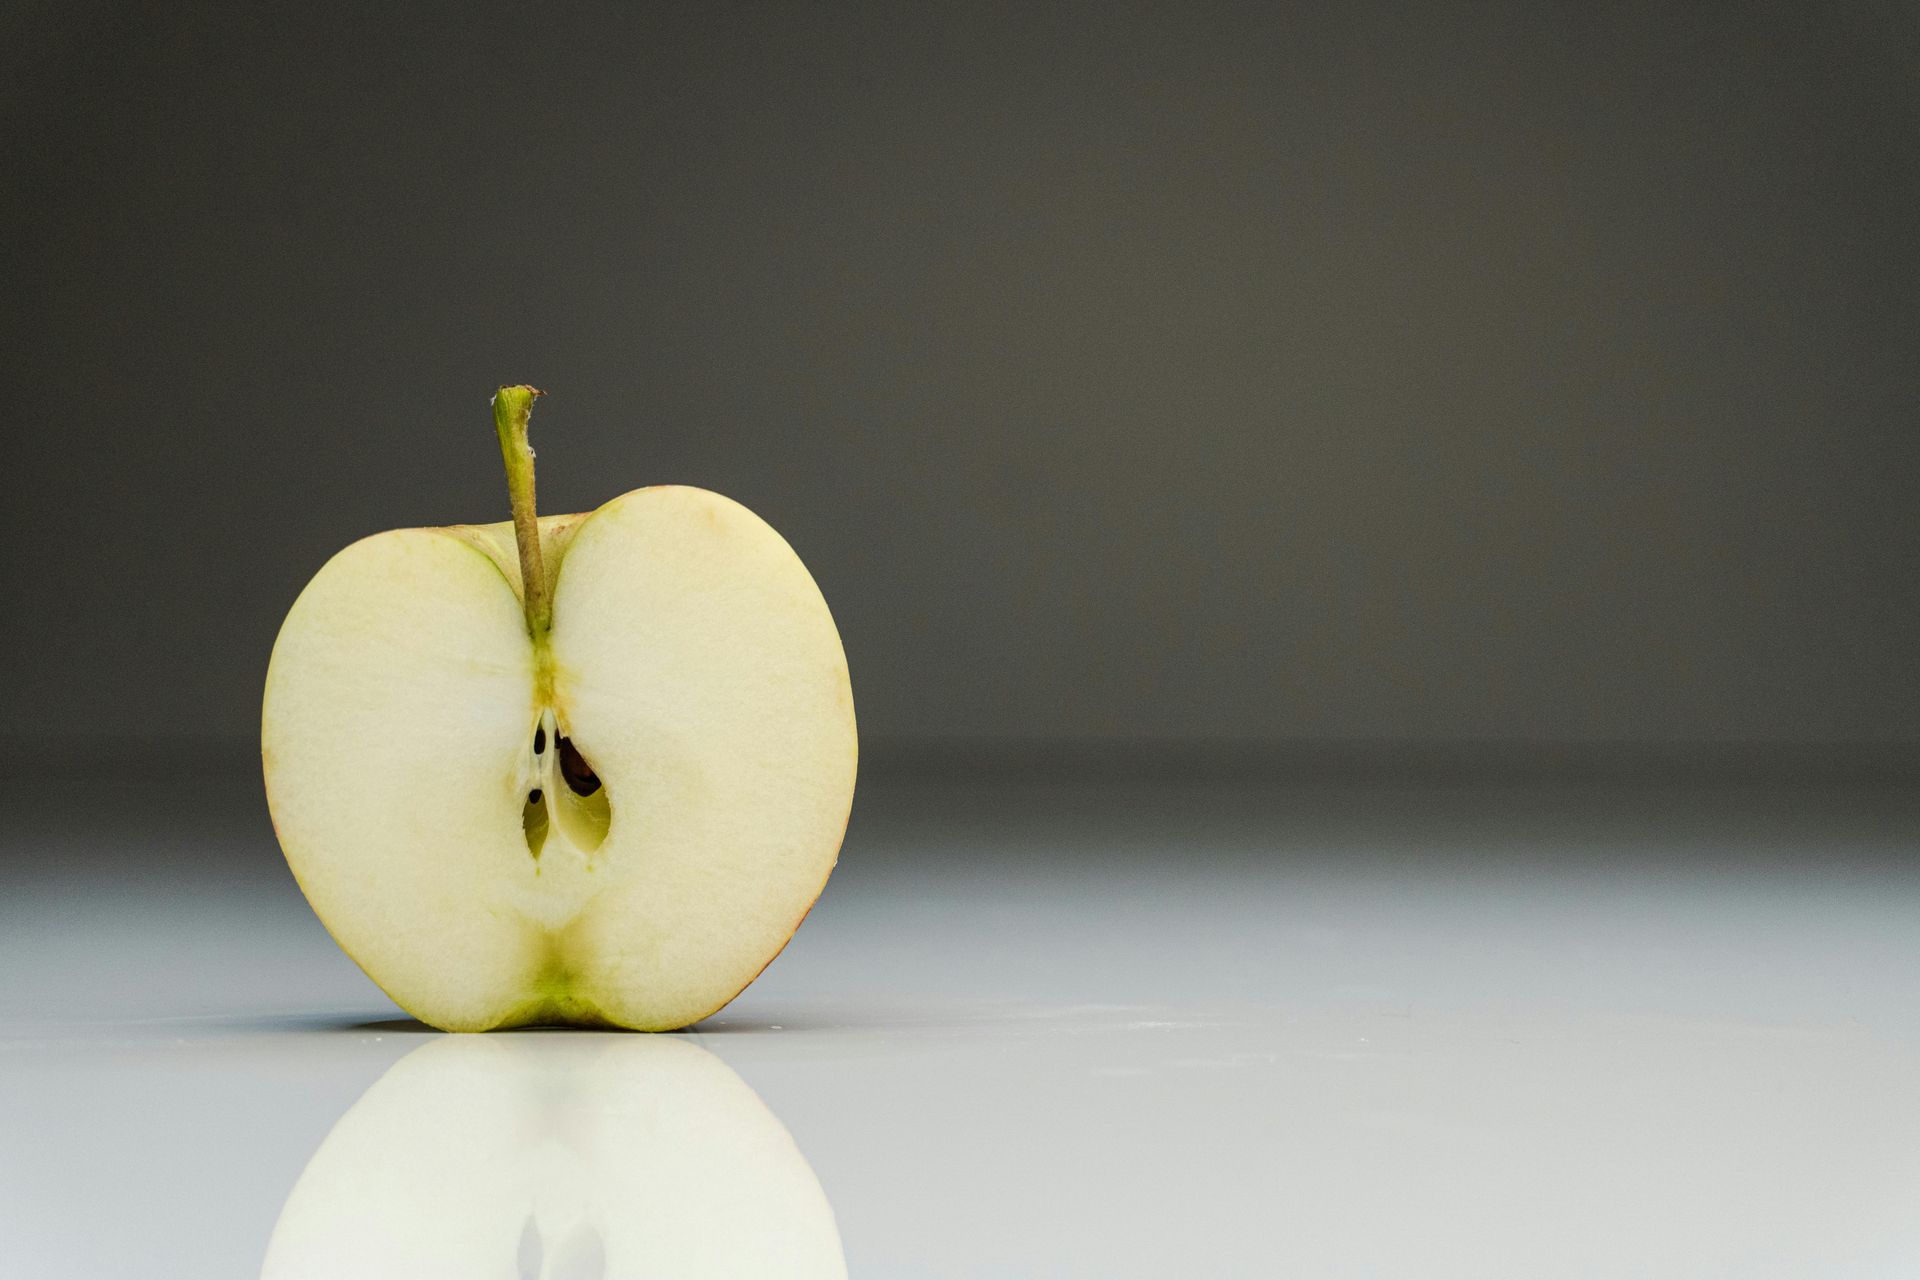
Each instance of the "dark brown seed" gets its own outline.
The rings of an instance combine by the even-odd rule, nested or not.
[[[533,742],[533,750],[536,755],[542,754],[545,750],[546,742],[544,724],[536,728],[536,735]]]
[[[557,740],[561,773],[570,789],[582,797],[592,794],[600,788],[601,783],[597,776],[568,738],[560,735]]]
[[[538,804],[542,801],[543,793],[541,789],[535,788],[528,793],[528,803],[533,804]]]

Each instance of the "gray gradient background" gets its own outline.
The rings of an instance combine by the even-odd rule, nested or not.
[[[275,627],[302,584],[340,545],[387,526],[503,518],[507,507],[485,401],[501,379],[548,387],[536,424],[545,510],[579,510],[643,482],[695,482],[737,496],[787,533],[841,620],[869,741],[1263,742],[1334,739],[1896,743],[1920,736],[1915,662],[1920,304],[1920,22],[1909,5],[1824,6],[452,6],[227,9],[33,3],[7,11],[4,117],[7,421],[5,732],[93,739],[249,739]]]

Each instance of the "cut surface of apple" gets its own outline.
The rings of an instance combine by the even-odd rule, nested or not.
[[[274,646],[263,709],[263,763],[272,818],[288,862],[317,914],[346,952],[409,1014],[451,1031],[551,1022],[670,1030],[721,1008],[774,958],[814,902],[836,860],[851,804],[858,748],[846,659],[825,601],[798,557],[774,530],[738,503],[698,488],[663,486],[630,491],[589,513],[538,520],[540,592],[528,593],[514,524],[393,530],[358,541],[331,559],[296,600]]]

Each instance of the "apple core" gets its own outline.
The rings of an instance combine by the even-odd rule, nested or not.
[[[531,782],[521,820],[531,856],[538,861],[549,838],[556,835],[575,851],[589,859],[603,844],[612,823],[612,807],[607,789],[571,740],[560,731],[554,709],[545,707],[533,732],[527,766]]]

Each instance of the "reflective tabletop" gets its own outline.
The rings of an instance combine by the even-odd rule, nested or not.
[[[542,1031],[447,1037],[406,1019],[335,949],[290,882],[258,815],[128,792],[81,816],[11,812],[0,955],[7,977],[0,1034],[0,1273],[42,1277],[1203,1276],[1890,1276],[1920,1273],[1920,871],[1914,857],[1920,807],[1896,789],[1027,786],[1005,782],[884,787],[862,807],[829,892],[785,955],[736,1003],[690,1032],[660,1036]]]

